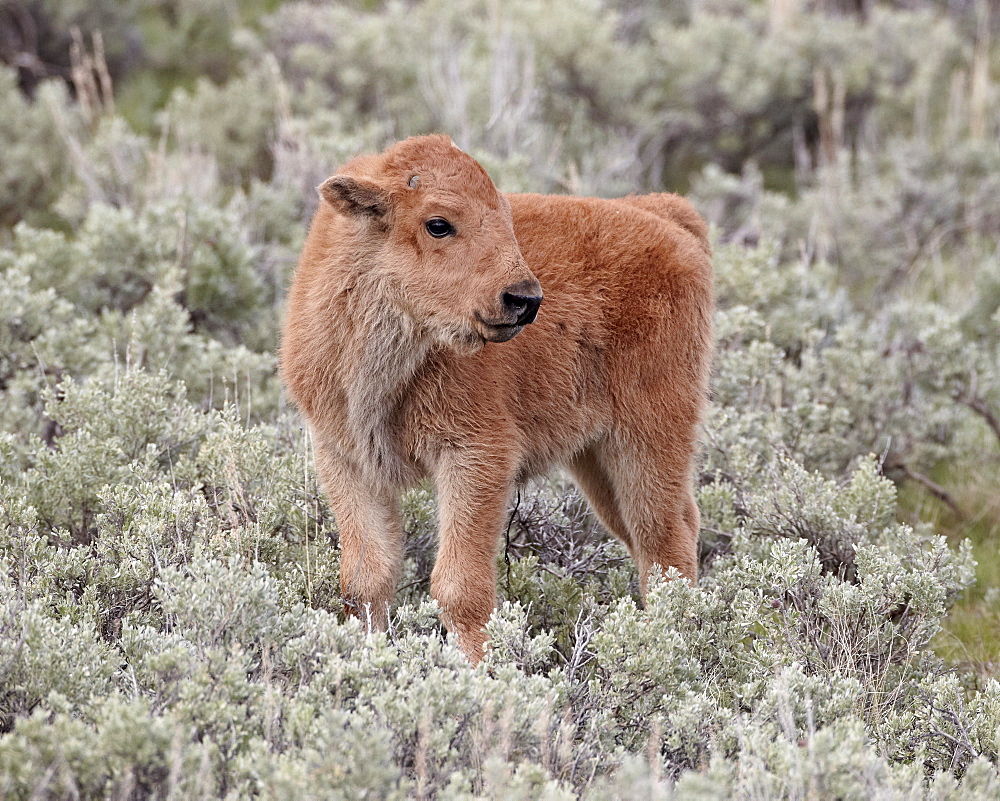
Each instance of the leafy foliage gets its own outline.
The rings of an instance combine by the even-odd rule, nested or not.
[[[935,652],[948,614],[974,580],[973,544],[946,538],[926,510],[942,504],[982,551],[996,548],[997,512],[981,502],[1000,453],[1000,281],[994,243],[1000,214],[996,32],[1000,23],[973,3],[768,3],[426,2],[356,3],[168,3],[6,3],[0,16],[0,84],[0,795],[7,797],[627,798],[816,797],[987,799],[999,795],[1000,688],[994,667],[948,666]],[[374,635],[340,616],[337,531],[310,467],[310,439],[281,397],[274,369],[281,298],[321,180],[349,154],[430,129],[448,130],[506,189],[609,194],[686,189],[715,227],[717,363],[696,486],[702,521],[701,581],[656,581],[643,608],[626,548],[609,539],[564,476],[522,488],[497,562],[502,603],[489,624],[491,650],[474,671],[444,634],[427,593],[437,515],[433,492],[422,486],[403,499],[408,551],[390,630]],[[113,98],[95,90],[80,69],[102,70],[94,31],[103,30]],[[39,25],[32,49],[21,36],[25,9]],[[996,592],[982,601],[995,617]]]

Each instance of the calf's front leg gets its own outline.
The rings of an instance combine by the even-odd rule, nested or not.
[[[474,665],[483,658],[486,633],[484,628],[496,604],[496,549],[512,486],[511,476],[496,464],[500,461],[492,454],[488,460],[473,458],[468,454],[452,453],[443,459],[437,473],[440,529],[438,554],[431,578],[431,593],[441,607],[441,618],[448,630],[456,634],[459,646]]]
[[[341,555],[340,580],[344,610],[347,615],[359,617],[371,629],[386,629],[388,622],[388,615],[401,571],[404,550],[402,524],[397,497],[394,493],[375,487],[334,450],[316,441],[316,462],[318,475],[326,493],[338,525]]]

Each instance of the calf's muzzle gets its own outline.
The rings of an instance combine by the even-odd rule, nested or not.
[[[537,280],[532,279],[519,282],[506,288],[501,294],[501,302],[506,316],[514,320],[510,325],[521,326],[533,323],[543,298],[541,288]]]
[[[535,318],[542,300],[541,296],[525,296],[503,293],[502,300],[506,311],[515,317],[514,325],[520,326],[530,324]]]

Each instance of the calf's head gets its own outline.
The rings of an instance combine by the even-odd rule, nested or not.
[[[407,139],[379,155],[355,158],[319,187],[320,197],[338,213],[332,224],[344,226],[356,271],[376,280],[365,283],[369,287],[380,287],[384,296],[365,300],[391,304],[434,339],[462,351],[475,351],[486,342],[507,342],[534,320],[542,299],[542,289],[525,262],[515,238],[509,204],[480,165],[443,135]]]

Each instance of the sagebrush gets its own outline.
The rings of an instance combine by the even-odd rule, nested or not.
[[[1000,443],[1000,92],[999,18],[986,3],[868,2],[667,3],[582,2],[248,3],[213,15],[202,2],[60,3],[8,2],[0,29],[35,20],[37,37],[4,36],[0,74],[0,685],[0,796],[15,798],[770,798],[987,799],[999,796],[1000,690],[994,661],[946,663],[940,633],[976,576],[973,551],[990,561],[1000,520],[994,499]],[[685,190],[713,224],[717,291],[715,375],[696,490],[702,514],[701,582],[661,581],[642,607],[628,554],[602,530],[564,475],[521,489],[498,560],[502,605],[489,624],[491,651],[474,670],[442,632],[427,592],[436,524],[435,497],[424,487],[403,499],[408,553],[389,632],[375,635],[340,617],[337,530],[312,473],[309,437],[281,394],[274,369],[282,299],[322,179],[351,154],[432,129],[449,133],[483,163],[502,189],[608,195]],[[974,621],[996,623],[998,596],[980,587]]]

